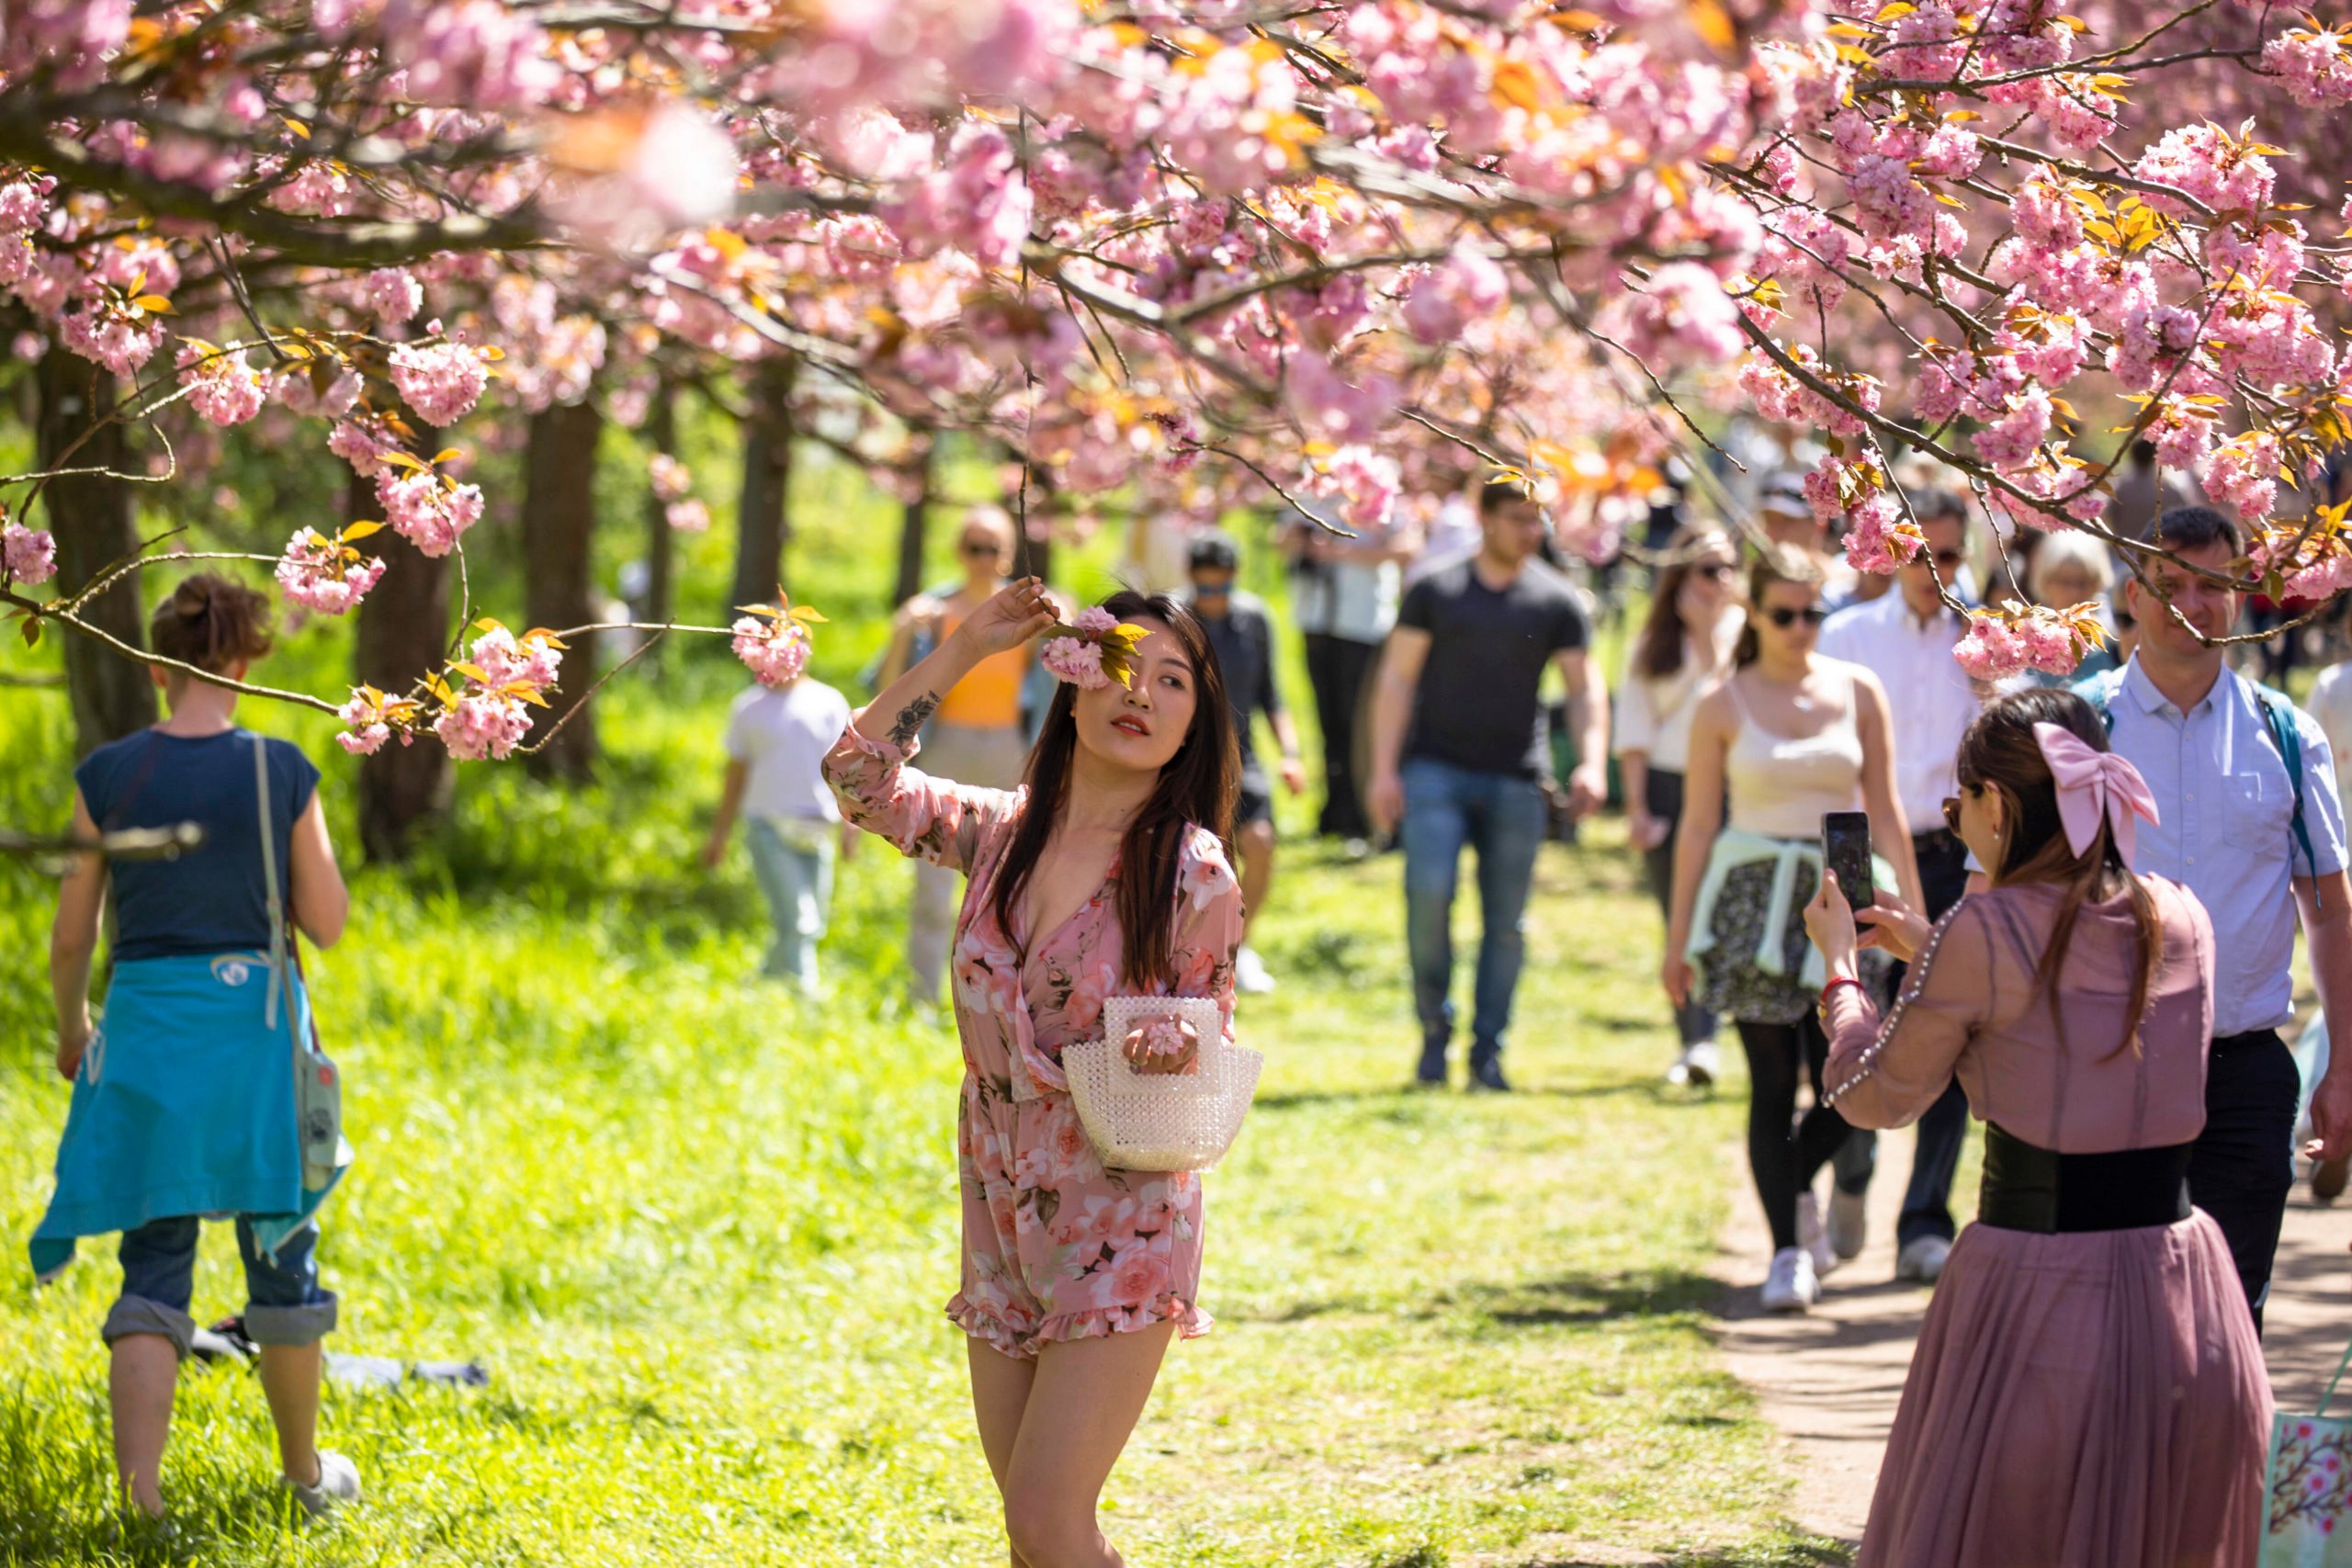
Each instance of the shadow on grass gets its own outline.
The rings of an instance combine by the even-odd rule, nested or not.
[[[1385,1103],[1394,1110],[1407,1109],[1436,1111],[1447,1107],[1459,1089],[1435,1089],[1402,1081],[1392,1087],[1300,1090],[1259,1094],[1252,1100],[1252,1110],[1278,1110],[1359,1101],[1372,1107]],[[1555,1085],[1515,1084],[1508,1099],[1578,1100],[1636,1098],[1654,1104],[1676,1106],[1705,1103],[1709,1097],[1645,1078],[1600,1082]]]
[[[1424,1295],[1406,1303],[1366,1297],[1336,1297],[1299,1303],[1272,1312],[1229,1314],[1242,1322],[1296,1323],[1330,1315],[1364,1314],[1410,1322],[1454,1321],[1457,1333],[1473,1337],[1487,1331],[1600,1324],[1633,1317],[1705,1314],[1722,1300],[1721,1283],[1702,1273],[1680,1269],[1656,1269],[1614,1273],[1574,1273],[1548,1280],[1510,1285],[1474,1282]]]

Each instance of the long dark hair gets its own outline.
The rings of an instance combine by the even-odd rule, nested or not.
[[[1729,536],[1713,523],[1694,523],[1678,530],[1666,547],[1674,558],[1660,570],[1654,583],[1648,614],[1640,636],[1634,667],[1648,679],[1663,679],[1674,675],[1682,666],[1688,638],[1678,604],[1681,591],[1702,558],[1717,547],[1731,550]]]
[[[1149,987],[1173,983],[1171,930],[1178,893],[1178,851],[1189,826],[1204,827],[1229,846],[1239,781],[1238,747],[1230,707],[1214,650],[1193,611],[1170,596],[1120,592],[1101,605],[1125,623],[1148,617],[1163,622],[1185,650],[1194,676],[1195,708],[1183,742],[1160,773],[1152,794],[1126,829],[1120,850],[1114,899],[1123,935],[1123,976],[1129,985]],[[990,905],[999,928],[1010,934],[1025,887],[1068,804],[1077,747],[1075,717],[1076,686],[1064,683],[1056,692],[1024,772],[1028,801],[1001,865]]]
[[[1764,592],[1776,583],[1793,582],[1817,587],[1825,580],[1819,561],[1810,554],[1776,545],[1761,551],[1752,562],[1747,582],[1746,602],[1750,618],[1739,632],[1733,657],[1734,669],[1743,669],[1755,662],[1760,655],[1760,643],[1753,618],[1761,615]]]
[[[2101,753],[2112,750],[2104,725],[2086,700],[2060,687],[2013,692],[1988,704],[1966,731],[1956,757],[1957,782],[1965,789],[1998,791],[2010,826],[1996,882],[2053,882],[2064,887],[2060,911],[2033,976],[2055,1012],[2057,982],[2083,903],[2128,890],[2139,941],[2132,998],[2118,1053],[2135,1042],[2164,939],[2153,899],[2143,884],[2131,874],[2107,821],[2101,820],[2095,840],[2077,856],[2064,833],[2054,781],[2033,730],[2037,722],[2057,725]]]

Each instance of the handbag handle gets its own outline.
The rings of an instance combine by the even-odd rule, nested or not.
[[[2347,1344],[2345,1354],[2328,1382],[2314,1412],[2314,1416],[2324,1416],[2328,1404],[2335,1395],[2338,1383],[2342,1381],[2348,1368],[2352,1368],[2352,1344]]]

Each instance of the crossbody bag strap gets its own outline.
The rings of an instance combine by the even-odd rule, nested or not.
[[[267,765],[266,742],[261,735],[251,736],[255,764],[261,852],[264,865],[267,917],[270,924],[270,975],[265,1007],[265,1027],[275,1030],[281,985],[286,988],[290,1011],[292,984],[287,963],[287,919],[275,849],[275,837]]]

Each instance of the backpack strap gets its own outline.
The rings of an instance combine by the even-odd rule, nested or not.
[[[2291,701],[2282,694],[2255,682],[2249,682],[2265,719],[2265,728],[2288,771],[2293,797],[2292,833],[2314,882],[2314,896],[2319,895],[2315,852],[2306,819],[2301,742]]]
[[[255,766],[261,852],[265,874],[267,917],[271,926],[270,973],[265,1005],[265,1028],[275,1030],[281,985],[286,987],[291,1007],[291,979],[287,974],[287,920],[277,859],[266,739],[257,733],[251,736]]]
[[[2091,706],[2108,733],[2111,738],[2115,722],[2112,705],[2121,685],[2122,672],[2120,668],[2101,672],[2075,686],[2073,690]]]

